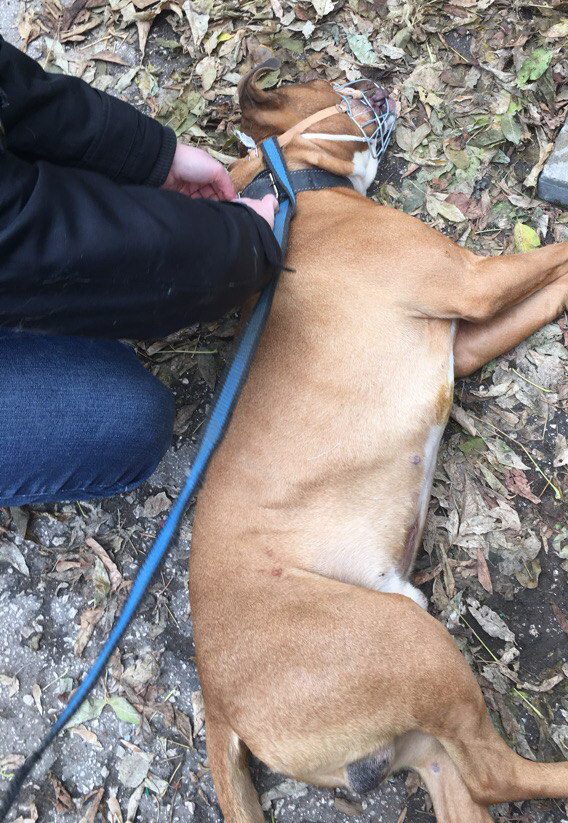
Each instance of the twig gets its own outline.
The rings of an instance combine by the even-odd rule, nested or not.
[[[523,380],[532,386],[540,390],[545,393],[553,393],[553,389],[548,389],[537,384],[526,377],[522,373],[516,369],[511,366],[509,370],[519,376]]]

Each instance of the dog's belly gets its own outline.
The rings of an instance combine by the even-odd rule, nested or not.
[[[406,535],[405,542],[405,551],[401,560],[400,569],[402,575],[405,579],[410,574],[421,538],[426,520],[439,447],[451,408],[454,385],[454,355],[453,350],[458,321],[453,320],[450,327],[448,366],[446,381],[440,388],[437,412],[440,422],[436,422],[429,430],[423,450],[423,476],[418,501],[415,518]]]
[[[326,494],[319,512],[313,511],[311,521],[324,526],[313,555],[315,570],[322,574],[377,590],[400,593],[408,596],[423,606],[427,605],[423,595],[408,582],[425,525],[439,447],[451,409],[454,383],[453,346],[457,325],[454,320],[449,326],[445,358],[446,368],[428,404],[431,412],[424,415],[428,420],[425,425],[417,423],[416,431],[407,440],[403,435],[398,443],[392,444],[390,465],[379,464],[378,469],[359,479],[358,489],[331,503]],[[341,515],[331,518],[334,524],[329,528],[331,506],[336,506]]]

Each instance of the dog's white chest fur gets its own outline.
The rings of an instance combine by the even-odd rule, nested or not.
[[[348,176],[356,191],[364,195],[375,178],[379,163],[378,159],[372,157],[371,151],[368,149],[354,153],[353,162],[354,168],[353,173]]]

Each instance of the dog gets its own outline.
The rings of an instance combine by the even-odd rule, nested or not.
[[[226,437],[212,461],[198,499],[191,547],[190,592],[198,670],[204,694],[208,759],[221,808],[228,823],[263,823],[263,814],[246,764],[249,751],[275,771],[318,786],[367,791],[397,769],[416,769],[430,793],[437,819],[446,823],[491,821],[488,806],[506,801],[568,796],[568,763],[540,764],[516,756],[494,729],[475,678],[447,630],[425,610],[426,598],[409,580],[425,521],[437,452],[452,403],[454,377],[468,375],[560,315],[568,306],[568,242],[521,254],[483,259],[408,215],[363,197],[377,170],[377,159],[355,139],[359,126],[339,110],[319,124],[320,133],[353,135],[354,141],[317,139],[294,133],[283,151],[290,169],[316,167],[351,178],[353,187],[299,193],[287,258],[263,338]],[[263,91],[257,83],[262,67],[245,77],[238,88],[244,129],[255,141],[289,132],[299,121],[339,102],[338,93],[322,79]],[[231,175],[239,191],[263,169],[262,160],[252,153],[232,165]]]

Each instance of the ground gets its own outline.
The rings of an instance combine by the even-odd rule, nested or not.
[[[63,9],[57,0],[5,0],[0,8],[1,33],[56,70],[80,75],[98,87],[123,96],[173,126],[181,139],[202,144],[227,161],[236,151],[231,131],[238,122],[235,87],[245,68],[276,52],[283,67],[266,79],[270,83],[319,76],[340,80],[366,74],[382,81],[398,100],[400,124],[372,196],[424,219],[477,253],[495,254],[568,239],[568,214],[535,199],[535,181],[567,112],[566,1],[462,0],[452,1],[368,0],[227,0],[79,0]],[[441,449],[427,528],[415,578],[430,598],[432,612],[449,627],[473,667],[500,732],[522,755],[553,760],[568,756],[568,517],[568,325],[566,316],[456,387],[454,412]],[[0,789],[40,738],[100,648],[131,581],[188,468],[214,383],[233,339],[235,319],[137,346],[143,362],[175,391],[178,409],[174,446],[150,482],[132,494],[103,502],[0,510]],[[19,821],[163,821],[220,820],[207,766],[187,592],[187,566],[192,518],[188,516],[177,543],[107,673],[73,729],[60,736],[25,789],[16,816]],[[398,776],[364,799],[303,787],[256,766],[255,775],[267,810],[275,821],[330,821],[352,816],[364,823],[432,822],[429,800],[413,776]],[[497,820],[555,823],[568,820],[566,804],[548,801],[498,807]]]

